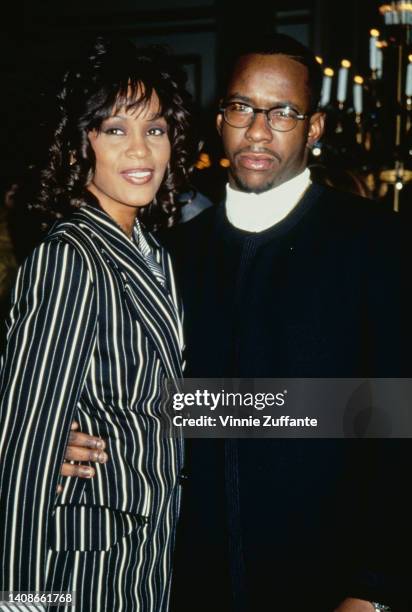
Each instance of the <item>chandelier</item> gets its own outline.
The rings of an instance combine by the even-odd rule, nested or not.
[[[323,82],[320,106],[327,116],[326,131],[322,142],[316,144],[312,151],[312,166],[319,164],[328,170],[339,169],[355,176],[364,184],[368,194],[372,197],[389,201],[395,211],[403,211],[408,206],[405,187],[412,187],[412,3],[398,1],[381,5],[379,11],[383,19],[382,30],[371,29],[369,43],[369,68],[366,74],[355,74],[349,59],[343,59],[337,70],[325,65],[323,71]],[[319,63],[323,64],[322,58],[318,57]]]

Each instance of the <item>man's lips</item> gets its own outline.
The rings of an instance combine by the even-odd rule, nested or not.
[[[151,168],[132,168],[120,172],[121,175],[125,180],[134,185],[140,185],[145,184],[151,180],[155,171]]]
[[[265,171],[271,169],[275,163],[280,161],[279,157],[272,154],[259,153],[255,153],[250,151],[244,151],[246,152],[241,152],[236,155],[237,163],[242,167],[249,170],[258,171]]]

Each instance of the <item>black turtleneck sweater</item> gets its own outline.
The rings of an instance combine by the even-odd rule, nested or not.
[[[173,257],[185,309],[188,377],[399,377],[408,375],[410,331],[408,276],[401,267],[405,256],[397,222],[374,203],[313,184],[289,216],[273,227],[257,234],[241,231],[228,224],[223,206],[208,210],[165,236],[165,242]],[[188,481],[184,495],[175,584],[175,611],[197,610],[248,611],[267,610],[328,612],[347,595],[387,601],[403,589],[374,551],[400,541],[403,531],[395,528],[388,508],[404,485],[396,460],[402,446],[398,441],[322,440],[246,440],[222,442],[195,440],[188,443]],[[382,472],[376,480],[375,456],[381,456],[384,442],[386,456]],[[403,508],[395,506],[400,526]],[[376,498],[382,500],[377,511]]]

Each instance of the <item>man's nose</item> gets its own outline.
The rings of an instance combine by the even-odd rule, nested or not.
[[[246,131],[246,138],[253,141],[271,141],[273,137],[273,132],[269,125],[267,117],[265,113],[258,112],[260,113],[255,113],[252,122],[249,126]]]

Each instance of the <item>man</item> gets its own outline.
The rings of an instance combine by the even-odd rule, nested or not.
[[[397,296],[400,286],[399,241],[392,237],[391,220],[383,217],[371,203],[311,183],[307,165],[309,149],[322,135],[325,115],[317,111],[321,78],[320,70],[311,52],[289,37],[277,36],[250,46],[236,60],[216,122],[231,167],[224,205],[209,210],[164,236],[174,259],[185,306],[188,376],[202,378],[405,376],[401,328],[404,314],[397,300],[381,295]],[[387,463],[376,481],[372,478],[375,455],[380,460],[382,446],[354,440],[276,440],[193,441],[188,447],[188,479],[184,487],[181,532],[177,545],[174,611],[194,610],[309,612],[372,612],[396,601],[402,587],[387,572],[387,556],[391,550],[384,519],[388,515],[389,486],[396,493],[399,474],[390,461],[399,446],[385,446]],[[402,533],[392,526],[391,540],[397,543]],[[85,458],[71,449],[70,458]]]

